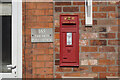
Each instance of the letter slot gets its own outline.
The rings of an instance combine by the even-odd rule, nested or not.
[[[79,19],[78,15],[60,15],[60,66],[79,66]]]

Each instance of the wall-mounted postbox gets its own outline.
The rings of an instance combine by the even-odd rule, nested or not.
[[[60,15],[60,66],[79,66],[79,19],[78,15]]]

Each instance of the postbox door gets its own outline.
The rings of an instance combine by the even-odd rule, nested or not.
[[[60,15],[60,66],[79,66],[79,19],[78,15]]]
[[[63,43],[62,41],[63,46],[62,50],[63,48],[62,52],[63,50],[62,54],[63,52],[62,62],[63,62],[67,63],[65,62],[70,63],[75,63],[76,61],[76,47],[75,49],[76,43],[75,44],[76,40],[76,35],[75,37],[76,33],[74,32],[64,32],[62,33],[62,37],[63,41],[62,39]]]

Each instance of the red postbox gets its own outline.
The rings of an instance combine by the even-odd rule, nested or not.
[[[79,19],[78,15],[60,15],[60,66],[79,66]]]

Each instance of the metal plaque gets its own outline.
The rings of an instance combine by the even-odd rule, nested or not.
[[[45,28],[33,29],[32,27],[31,32],[31,42],[53,42],[53,29],[51,28]]]

